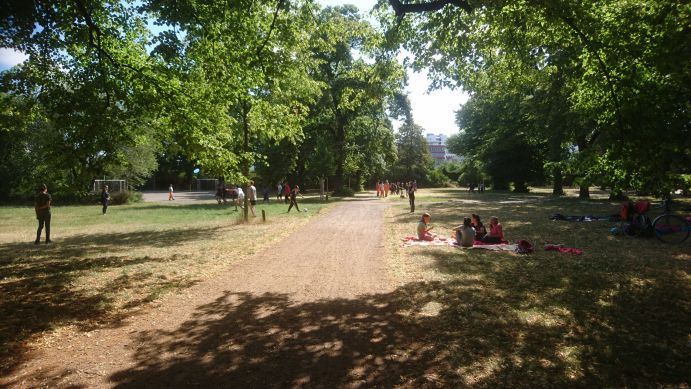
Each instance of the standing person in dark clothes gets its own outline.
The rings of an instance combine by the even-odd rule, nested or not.
[[[290,199],[290,204],[287,212],[289,213],[292,207],[295,206],[296,210],[299,212],[301,212],[296,201],[297,195],[303,196],[299,193],[299,187],[297,184],[292,190],[289,197]]]
[[[44,225],[45,225],[46,237],[45,244],[51,243],[50,236],[51,206],[52,197],[48,192],[47,186],[43,183],[39,188],[39,193],[36,197],[35,202],[35,211],[38,222],[38,226],[36,239],[34,243],[39,244]]]
[[[102,214],[105,215],[107,211],[108,205],[110,199],[109,190],[108,192],[109,187],[105,184],[103,188],[102,187],[101,198],[102,210]]]
[[[409,183],[408,188],[408,194],[411,212],[412,213],[416,212],[415,211],[415,192],[417,188],[416,187],[413,183]]]
[[[290,186],[288,182],[286,181],[283,186],[284,197],[285,199],[285,203],[289,203],[292,191]]]

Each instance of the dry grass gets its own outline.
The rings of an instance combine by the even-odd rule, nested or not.
[[[36,224],[31,207],[0,207],[0,296],[0,372],[19,362],[27,342],[34,342],[47,332],[68,326],[80,329],[89,329],[118,320],[148,306],[163,295],[186,288],[206,278],[214,276],[236,262],[252,255],[289,234],[323,209],[324,205],[308,200],[309,212],[285,214],[286,206],[282,204],[258,205],[257,210],[266,209],[269,221],[262,223],[260,215],[249,224],[237,224],[239,214],[230,208],[212,203],[178,204],[144,204],[110,207],[107,216],[101,216],[99,206],[77,206],[53,207],[52,245],[33,245]]]
[[[691,242],[676,246],[666,245],[653,239],[640,239],[612,236],[609,232],[610,222],[575,223],[548,220],[551,213],[570,215],[608,215],[618,213],[618,203],[602,200],[581,201],[576,198],[552,198],[544,191],[523,195],[504,193],[467,194],[464,190],[421,190],[418,195],[418,212],[410,215],[406,199],[386,199],[394,205],[387,212],[387,243],[390,265],[420,316],[433,304],[437,313],[432,338],[436,338],[440,365],[449,371],[443,378],[446,385],[524,387],[682,387],[689,384],[691,301]],[[401,247],[400,237],[413,234],[420,213],[431,212],[435,232],[451,236],[450,228],[472,213],[478,213],[485,219],[494,214],[500,218],[508,240],[526,239],[535,245],[536,253],[525,255],[476,249],[464,250],[452,247]],[[582,256],[545,251],[542,247],[547,243],[557,243],[585,250]]]

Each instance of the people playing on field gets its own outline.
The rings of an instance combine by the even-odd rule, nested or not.
[[[503,229],[496,216],[491,216],[489,226],[489,231],[482,239],[483,242],[488,243],[501,243],[504,239]]]
[[[430,241],[434,240],[436,235],[429,232],[433,227],[428,225],[431,219],[431,215],[428,213],[424,213],[422,216],[420,221],[417,226],[417,236],[419,240],[423,240]]]
[[[465,247],[472,247],[475,239],[476,230],[472,227],[471,222],[471,218],[465,217],[462,225],[454,228],[456,244]]]
[[[170,183],[168,190],[168,201],[175,200],[174,195],[173,185],[171,184]]]
[[[480,216],[477,214],[472,214],[471,217],[471,224],[472,226],[475,230],[475,240],[481,240],[485,236],[487,232],[485,227],[482,222]]]
[[[390,185],[388,180],[387,179],[383,185],[384,193],[384,197],[388,197],[388,194],[390,190]]]
[[[298,206],[297,201],[297,197],[298,195],[302,196],[300,193],[300,189],[298,185],[296,185],[292,190],[289,196],[290,202],[290,204],[287,212],[288,214],[294,205],[296,209],[299,212],[301,212]]]

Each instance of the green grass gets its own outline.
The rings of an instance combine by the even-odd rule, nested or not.
[[[164,295],[185,288],[217,274],[238,260],[250,256],[287,235],[323,209],[325,205],[312,198],[300,200],[301,209],[308,208],[308,212],[286,214],[287,204],[257,204],[257,216],[247,224],[239,224],[241,211],[235,212],[233,207],[212,202],[177,204],[144,203],[109,207],[107,215],[101,216],[101,206],[60,206],[52,208],[51,245],[33,245],[37,224],[31,207],[0,207],[0,338],[0,371],[6,371],[21,362],[26,343],[38,340],[45,332],[68,327],[87,329],[116,323]],[[267,223],[261,221],[261,209],[267,212]]]
[[[689,383],[691,303],[691,242],[676,246],[666,245],[654,239],[639,239],[610,235],[610,222],[575,223],[548,220],[551,213],[570,215],[608,215],[617,213],[619,203],[602,200],[581,201],[576,198],[552,198],[543,192],[523,195],[504,193],[469,194],[460,190],[421,190],[418,196],[418,212],[410,215],[406,200],[390,200],[393,206],[387,212],[387,235],[390,264],[410,301],[410,312],[418,317],[432,302],[436,308],[429,338],[435,339],[440,369],[447,372],[442,381],[451,386],[564,387],[680,387]],[[435,232],[451,236],[450,227],[461,223],[463,217],[478,212],[486,221],[492,214],[499,217],[508,240],[527,239],[536,246],[535,253],[528,255],[474,249],[466,250],[450,247],[401,247],[401,236],[413,235],[420,213],[431,212]],[[585,250],[582,256],[543,251],[545,243],[557,243]]]

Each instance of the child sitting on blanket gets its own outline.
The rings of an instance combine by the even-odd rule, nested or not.
[[[481,240],[485,243],[501,243],[504,239],[503,229],[496,216],[490,217],[490,225],[489,223],[490,230],[488,234],[484,236]]]
[[[481,240],[485,236],[487,232],[485,227],[481,221],[480,215],[476,214],[472,214],[471,217],[471,224],[472,226],[475,230],[475,240]]]
[[[429,232],[433,227],[428,227],[431,216],[429,213],[424,213],[420,221],[417,226],[417,236],[419,240],[423,240],[430,241],[434,240],[436,235]]]
[[[455,233],[456,244],[465,247],[472,247],[476,234],[476,230],[472,227],[471,223],[471,219],[466,217],[464,220],[463,224],[453,229]]]

